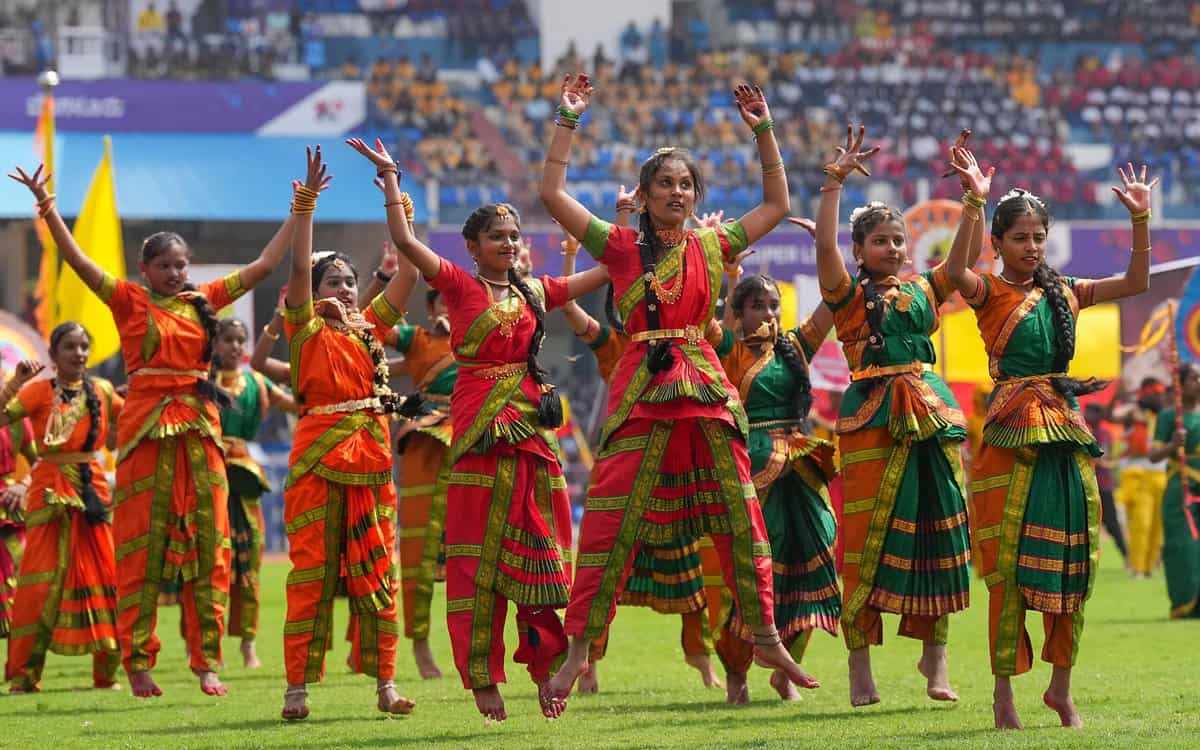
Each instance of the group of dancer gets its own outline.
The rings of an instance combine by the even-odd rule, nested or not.
[[[901,279],[909,255],[901,211],[873,202],[851,213],[852,268],[837,243],[840,188],[876,154],[853,129],[827,166],[815,223],[791,219],[814,233],[822,301],[795,329],[781,330],[780,289],[764,274],[740,278],[740,262],[790,211],[787,177],[766,99],[758,86],[738,86],[733,95],[762,162],[762,202],[739,219],[688,224],[704,195],[704,176],[686,151],[663,147],[643,163],[634,193],[622,193],[615,224],[596,217],[567,191],[570,145],[594,90],[584,74],[565,77],[541,184],[543,206],[566,233],[564,275],[533,277],[523,261],[520,216],[508,203],[482,205],[462,226],[471,270],[440,257],[417,237],[397,164],[380,142],[347,141],[374,165],[397,258],[376,273],[360,308],[359,273],[342,253],[312,251],[313,213],[330,180],[319,147],[309,152],[305,180],[294,183],[293,210],[256,261],[219,281],[194,287],[187,282],[189,250],[180,236],[162,232],[145,241],[140,266],[147,288],[106,275],[75,244],[39,171],[13,176],[31,190],[65,260],[114,311],[131,384],[125,397],[86,371],[88,336],[82,325],[65,323],[50,340],[55,378],[33,381],[39,366],[23,362],[0,396],[5,420],[30,424],[39,456],[24,501],[26,551],[19,573],[6,677],[15,691],[36,690],[46,651],[95,654],[97,687],[113,686],[118,653],[136,696],[161,695],[150,674],[158,652],[155,611],[162,587],[178,584],[190,664],[206,694],[225,694],[217,673],[227,612],[252,666],[263,522],[255,501],[266,485],[244,446],[270,405],[299,412],[283,497],[291,567],[287,580],[285,720],[308,717],[308,686],[322,679],[337,594],[350,604],[351,669],[375,678],[379,711],[412,712],[393,681],[401,613],[422,677],[440,675],[428,643],[433,582],[445,577],[448,626],[456,669],[485,718],[504,720],[504,627],[511,602],[519,639],[512,658],[531,674],[544,716],[559,717],[576,683],[590,692],[618,602],[682,614],[684,652],[712,685],[711,650],[723,664],[730,703],[745,703],[751,664],[769,668],[771,686],[786,700],[820,684],[798,665],[814,630],[841,631],[849,650],[850,700],[855,707],[879,702],[869,648],[883,644],[883,613],[900,615],[899,634],[924,643],[919,666],[932,700],[955,701],[946,655],[949,615],[968,607],[970,551],[987,584],[996,727],[1020,727],[1009,679],[1033,666],[1025,612],[1042,612],[1053,675],[1043,698],[1068,727],[1082,724],[1070,696],[1070,678],[1095,577],[1100,501],[1092,459],[1100,453],[1075,398],[1102,385],[1068,378],[1079,309],[1145,291],[1149,276],[1149,183],[1130,166],[1115,193],[1131,212],[1133,247],[1125,274],[1096,281],[1062,277],[1046,263],[1047,207],[1032,193],[1014,189],[994,205],[989,234],[1003,271],[975,274],[991,183],[960,136],[950,162],[964,189],[962,219],[948,257],[929,272]],[[556,432],[564,405],[539,360],[547,313],[559,308],[596,353],[610,394],[576,544]],[[963,467],[964,414],[932,366],[940,306],[957,290],[975,310],[995,384],[973,467]],[[833,327],[853,373],[836,424],[839,453],[808,429],[813,396],[807,363]],[[248,332],[214,313],[265,279],[291,252],[282,319],[266,326],[253,360],[268,377],[236,370]],[[390,390],[386,345],[401,351],[418,393],[402,398]],[[116,418],[117,472],[113,496],[93,456]],[[403,321],[418,273],[428,282],[429,329]],[[602,326],[571,301],[607,285],[609,321]],[[827,488],[843,467],[844,515],[838,529]],[[280,334],[287,338],[288,362],[267,359]],[[840,585],[833,552],[836,532],[846,550]],[[402,452],[399,494],[392,480],[393,445]],[[579,246],[598,264],[575,274]],[[1170,431],[1161,450],[1176,449],[1183,438]],[[715,320],[723,285],[727,315]],[[290,398],[266,380],[290,383]]]

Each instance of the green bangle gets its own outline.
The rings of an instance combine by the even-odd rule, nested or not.
[[[768,118],[768,119],[761,121],[752,127],[752,130],[755,136],[759,135],[773,128],[774,123],[772,119]]]
[[[963,202],[972,206],[979,208],[983,208],[986,204],[987,200],[971,191],[966,191],[963,196]]]
[[[559,105],[555,112],[560,116],[577,123],[580,121],[580,115],[573,112],[562,105]]]

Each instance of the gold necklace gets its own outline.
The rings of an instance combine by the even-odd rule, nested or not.
[[[507,279],[501,283],[487,278],[478,273],[477,272],[476,278],[496,288],[507,288],[511,286],[511,282]]]
[[[245,380],[240,370],[232,369],[234,370],[220,370],[217,374],[217,379],[218,385],[234,397],[239,396],[245,389]]]
[[[500,335],[511,338],[514,334],[516,324],[522,319],[524,312],[524,299],[509,283],[503,286],[510,292],[506,298],[499,300],[494,300],[489,287],[484,287],[489,299],[489,308],[497,321]],[[509,310],[502,305],[509,300],[513,300],[515,304]],[[482,277],[478,277],[493,286],[499,286],[495,283]]]
[[[54,388],[54,396],[48,416],[43,438],[43,443],[47,446],[57,447],[66,443],[69,439],[80,419],[83,411],[81,407],[84,400],[83,384],[80,382],[71,384],[56,384]],[[74,391],[75,395],[68,400],[64,398],[66,391]]]
[[[683,274],[684,270],[682,265],[674,286],[669,290],[664,287],[657,274],[657,269],[653,272],[647,272],[644,277],[660,302],[664,304],[673,304],[678,301],[682,293],[684,286]]]
[[[676,230],[660,229],[656,231],[656,235],[666,248],[671,249],[682,243],[686,238],[690,230]]]

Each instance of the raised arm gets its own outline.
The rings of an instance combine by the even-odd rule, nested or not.
[[[607,266],[598,265],[586,271],[573,274],[567,277],[567,298],[573,300],[590,293],[601,288],[610,281]]]
[[[879,149],[878,145],[865,151],[861,150],[865,135],[865,126],[860,126],[856,138],[852,126],[848,126],[846,144],[838,147],[835,159],[823,168],[826,178],[822,187],[815,228],[815,245],[819,284],[826,291],[832,291],[838,288],[849,275],[842,255],[837,243],[840,202],[840,192],[844,181],[854,170],[870,177],[866,163]]]
[[[396,270],[381,293],[393,309],[403,311],[407,308],[408,300],[416,284],[418,275],[417,269],[411,262],[401,261],[397,258]]]
[[[400,174],[396,164],[380,140],[376,138],[373,149],[360,138],[352,138],[345,142],[376,165],[378,179],[376,183],[383,191],[385,198],[384,206],[386,211],[389,231],[394,245],[426,278],[434,278],[441,268],[441,257],[417,238],[408,217],[412,199],[400,191]]]
[[[593,216],[588,209],[566,191],[566,172],[573,135],[594,91],[586,74],[575,76],[568,74],[564,78],[554,134],[548,147],[543,172],[541,195],[543,204],[552,218],[574,237],[584,238]]]
[[[261,334],[258,338],[249,361],[251,368],[263,375],[273,382],[282,384],[290,382],[290,366],[288,362],[277,359],[270,356],[276,343],[280,339],[283,329],[283,318],[278,308],[272,319],[263,329]]]
[[[359,303],[360,308],[364,308],[381,293],[398,269],[399,263],[398,255],[392,246],[390,241],[385,241],[379,266],[373,273],[369,282],[360,294]]]
[[[735,89],[735,99],[738,110],[744,122],[752,129],[756,143],[762,171],[762,201],[739,220],[745,232],[748,245],[752,244],[774,229],[790,212],[790,198],[785,169],[779,147],[773,131],[773,123],[764,94],[758,85],[739,84]]]
[[[964,194],[960,221],[946,261],[947,275],[964,298],[973,299],[978,293],[980,278],[971,268],[973,264],[970,260],[971,245],[980,229],[983,218],[983,209],[990,189],[995,167],[990,167],[987,173],[983,173],[971,151],[957,145],[953,151],[954,157],[951,166],[969,188]]]
[[[28,174],[20,167],[16,167],[17,174],[8,174],[10,178],[24,185],[35,197],[37,214],[45,221],[62,260],[71,267],[85,284],[94,291],[98,290],[104,277],[104,270],[90,259],[78,245],[56,207],[55,195],[48,192],[47,184],[51,176],[48,172],[43,175],[44,165],[39,165],[32,174]]]
[[[293,212],[286,218],[255,260],[240,269],[239,278],[242,286],[246,289],[252,289],[268,277],[280,264],[291,245],[297,217]],[[323,189],[331,178],[327,178],[319,189]]]
[[[44,370],[46,365],[36,360],[23,360],[17,364],[13,377],[0,388],[0,427],[7,426],[11,421],[7,413],[7,406],[16,396],[22,387]]]
[[[311,302],[312,244],[313,214],[319,194],[328,184],[329,180],[326,175],[326,166],[322,159],[321,148],[318,144],[315,150],[306,147],[307,168],[305,182],[301,185],[296,185],[293,205],[294,229],[291,268],[285,296],[287,307],[292,310],[302,308]]]
[[[632,218],[637,210],[637,197],[639,192],[640,186],[635,186],[632,192],[626,192],[625,185],[621,185],[617,196],[615,216],[614,224],[621,227],[625,227],[629,226]]]
[[[1132,247],[1126,271],[1121,275],[1095,281],[1093,285],[1093,305],[1139,294],[1149,289],[1151,244],[1149,221],[1151,216],[1150,205],[1152,190],[1160,182],[1158,177],[1147,183],[1147,166],[1142,165],[1139,175],[1135,175],[1134,166],[1130,163],[1127,171],[1117,168],[1124,187],[1112,187],[1113,191],[1130,212],[1132,228]]]
[[[598,323],[572,299],[562,309],[563,314],[573,332],[578,336],[584,336],[594,325],[598,327]],[[563,260],[562,273],[563,277],[569,277],[575,274],[575,261],[580,245],[579,241],[573,236],[568,233],[564,232],[564,239],[561,244]],[[618,201],[618,218],[620,215],[620,201]]]

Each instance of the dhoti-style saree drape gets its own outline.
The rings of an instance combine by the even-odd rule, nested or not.
[[[189,297],[202,294],[217,311],[229,305],[245,292],[237,272],[220,280],[200,285],[197,290],[163,298],[136,284],[106,276],[98,293],[111,309],[121,337],[121,350],[130,378],[129,392],[118,422],[119,450],[113,508],[113,530],[118,579],[118,629],[125,668],[131,673],[152,668],[161,645],[155,631],[160,586],[182,580],[183,627],[193,671],[215,671],[221,661],[221,639],[229,589],[231,557],[225,469],[218,407],[199,394],[195,384],[209,375],[203,356],[207,334]]]
[[[450,403],[454,435],[448,461],[445,535],[447,619],[455,662],[465,688],[477,689],[505,681],[503,636],[508,603],[516,604],[519,641],[513,660],[526,665],[533,682],[543,683],[567,647],[556,609],[566,605],[570,581],[571,523],[569,499],[552,432],[538,423],[536,414],[542,391],[527,370],[527,357],[535,326],[534,312],[513,287],[505,300],[493,302],[486,284],[445,259],[437,275],[427,282],[442,293],[450,312],[451,342],[459,370]],[[546,277],[526,281],[548,310],[566,303],[566,281],[560,278]]]
[[[42,677],[47,651],[63,655],[93,655],[93,682],[100,687],[112,685],[121,660],[117,635],[117,580],[111,524],[107,521],[92,523],[86,518],[80,470],[83,463],[91,464],[91,487],[104,505],[111,503],[108,482],[95,454],[84,450],[92,423],[83,389],[66,392],[71,401],[64,403],[51,380],[42,380],[27,384],[6,408],[6,415],[16,422],[28,416],[40,457],[33,469],[25,504],[26,546],[18,571],[5,676],[15,690],[36,691]],[[110,418],[120,411],[122,401],[109,382],[96,378],[91,381],[100,403],[93,448],[102,447],[109,433]]]
[[[771,545],[774,594],[774,619],[781,637],[795,660],[800,661],[814,629],[822,629],[836,636],[842,607],[834,556],[836,524],[826,484],[836,475],[833,445],[828,441],[800,432],[796,408],[796,376],[774,349],[774,342],[767,342],[760,355],[725,330],[716,350],[746,409],[750,427],[749,448],[753,478]],[[748,671],[753,655],[742,632],[739,639],[727,628],[717,644],[717,651],[727,669],[738,672]],[[823,338],[809,321],[786,333],[796,350],[809,361]]]
[[[355,671],[383,680],[393,678],[399,627],[395,559],[396,492],[393,484],[389,426],[374,391],[375,364],[364,337],[375,336],[382,342],[401,315],[380,294],[363,313],[370,330],[345,330],[314,314],[312,302],[285,311],[285,332],[288,338],[292,390],[302,411],[294,437],[284,495],[284,517],[292,567],[287,579],[284,645],[287,682],[295,686],[322,680],[326,652],[332,640],[332,612],[335,593],[345,592],[353,620],[354,644],[350,660]]]
[[[906,282],[890,279],[879,283],[882,293],[881,350],[867,351],[871,337],[864,291],[858,279],[847,275],[836,290],[822,289],[825,301],[833,311],[837,334],[852,372],[852,382],[844,395],[838,423],[845,511],[840,532],[844,548],[842,624],[845,641],[850,650],[883,643],[881,612],[901,614],[900,635],[945,643],[948,621],[945,616],[968,606],[969,541],[960,448],[966,434],[964,417],[948,386],[933,372],[934,352],[930,337],[939,324],[939,306],[953,291],[943,265]]]
[[[407,638],[421,640],[429,639],[431,602],[435,580],[444,580],[443,536],[446,512],[446,480],[450,471],[447,461],[453,430],[450,415],[450,398],[458,375],[449,337],[433,336],[424,328],[401,324],[389,336],[389,343],[405,355],[406,370],[431,413],[409,422],[396,431],[397,444],[404,445],[400,459],[399,526],[400,583],[403,596],[404,633]]]
[[[1100,500],[1092,459],[1101,453],[1073,397],[1065,397],[1053,387],[1051,377],[1058,347],[1052,311],[1041,289],[1013,285],[997,275],[984,274],[974,295],[965,300],[973,307],[989,358],[989,370],[996,384],[990,400],[981,450],[972,470],[974,543],[979,555],[979,570],[989,588],[989,632],[993,673],[1000,676],[1019,675],[1032,667],[1032,646],[1025,626],[1026,610],[1042,612],[1046,638],[1041,657],[1055,666],[1070,667],[1075,661],[1083,625],[1083,604],[1091,594],[1098,556]],[[1075,314],[1092,302],[1092,285],[1085,280],[1063,279],[1063,291]]]
[[[1162,557],[1170,605],[1170,618],[1200,617],[1200,539],[1196,538],[1200,529],[1200,476],[1200,412],[1184,412],[1183,425],[1187,433],[1185,444],[1186,474],[1191,492],[1184,496],[1180,464],[1176,456],[1169,456],[1168,481],[1161,501],[1164,537]],[[1171,407],[1158,415],[1154,437],[1155,446],[1169,443],[1175,433],[1176,411]]]
[[[576,575],[566,619],[566,633],[594,640],[604,634],[641,546],[670,547],[709,534],[736,605],[734,617],[751,628],[769,628],[774,624],[770,548],[751,474],[745,413],[703,332],[714,313],[724,263],[746,247],[745,233],[738,221],[690,232],[657,263],[653,282],[647,280],[640,259],[637,230],[615,226],[593,218],[582,244],[595,258],[607,266],[630,341],[613,374],[608,409],[579,537]],[[672,365],[652,374],[646,355],[653,340],[672,341]],[[655,283],[655,310],[648,310],[646,287]],[[658,328],[650,328],[649,314],[658,320]]]

